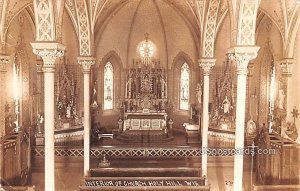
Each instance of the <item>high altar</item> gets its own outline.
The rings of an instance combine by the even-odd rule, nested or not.
[[[133,60],[133,68],[129,69],[126,81],[126,87],[124,107],[124,123],[123,130],[161,130],[166,128],[166,122],[167,114],[166,112],[168,103],[167,94],[167,84],[166,71],[161,67],[160,60],[153,58],[153,48],[148,42],[148,38],[146,34],[146,39],[144,43],[140,48],[140,58]]]

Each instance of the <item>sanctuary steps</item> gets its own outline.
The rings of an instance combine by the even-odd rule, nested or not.
[[[89,176],[85,178],[84,186],[80,186],[80,191],[99,191],[97,190],[106,191],[140,191],[144,190],[159,191],[191,191],[189,190],[205,191],[210,190],[210,186],[204,186],[205,179],[200,176],[200,171],[201,172],[199,168],[186,167],[170,168],[164,168],[158,167],[160,168],[95,168],[90,170]]]

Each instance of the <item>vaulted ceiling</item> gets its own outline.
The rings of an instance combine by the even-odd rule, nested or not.
[[[289,42],[295,37],[300,21],[299,22],[300,8],[296,0],[261,0],[258,16],[257,25],[259,25],[260,19],[264,16],[270,17],[271,19],[279,29],[286,46],[288,46]],[[165,3],[172,7],[185,21],[191,30],[199,39],[203,38],[203,30],[205,27],[205,21],[207,17],[209,8],[209,3],[214,2],[207,0],[153,0],[154,3],[158,4]],[[138,5],[131,11],[136,11],[140,2],[146,0],[84,0],[88,13],[91,30],[95,37],[97,36],[110,20],[116,14],[127,4]],[[32,6],[33,0],[0,0],[0,32],[1,42],[5,41],[5,36],[11,22],[16,15],[22,11],[26,11],[29,18],[34,26],[34,14]],[[61,23],[63,9],[61,8],[63,4],[71,18],[76,32],[78,33],[79,20],[81,16],[78,12],[80,9],[75,4],[82,0],[62,0],[60,1],[53,1],[54,3],[58,30]],[[228,12],[228,8],[229,0],[217,0],[219,4],[216,22],[217,22],[216,31],[220,27],[223,18]]]

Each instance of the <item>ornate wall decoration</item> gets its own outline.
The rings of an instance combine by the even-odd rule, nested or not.
[[[254,45],[255,43],[255,35],[256,19],[259,2],[256,0],[245,0],[241,2],[240,9],[238,24],[238,32],[237,41],[238,45]]]
[[[77,15],[76,13],[74,0],[66,0],[65,4],[66,10],[67,10],[69,14],[75,29],[77,36],[78,34],[78,30],[77,19]]]
[[[91,36],[89,19],[88,10],[87,6],[86,1],[78,0],[75,1],[77,11],[78,25],[78,33],[80,48],[80,55],[83,56],[87,56],[91,55]]]
[[[214,44],[216,28],[216,21],[218,13],[219,3],[220,5],[220,0],[214,0],[210,1],[209,7],[207,15],[206,25],[205,30],[203,42],[204,42],[203,47],[203,57],[210,58],[212,58],[214,55]]]
[[[291,20],[293,12],[297,9],[296,1],[285,1],[286,5],[286,9],[285,9],[287,17],[287,22],[288,24]]]
[[[200,17],[199,16],[197,13],[197,8],[198,8],[195,1],[193,0],[186,0],[186,2],[190,8],[197,20],[199,20]],[[201,0],[197,0],[199,1]]]
[[[215,67],[211,75],[211,86],[210,95],[211,111],[210,121],[212,126],[225,129],[231,128],[235,128],[234,121],[235,121],[236,93],[236,79],[234,74],[235,72],[232,62],[227,59],[222,66],[224,67]]]
[[[56,105],[56,128],[63,128],[64,125],[67,124],[71,126],[78,126],[81,122],[80,120],[81,116],[79,110],[80,105],[79,96],[79,91],[80,87],[77,82],[81,80],[79,76],[80,72],[80,68],[78,64],[74,64],[70,63],[65,59],[59,63],[57,67],[60,69],[56,73],[55,91]]]
[[[35,16],[36,30],[36,40],[39,41],[54,41],[55,39],[55,28],[54,17],[52,0],[35,0],[34,3]]]
[[[223,19],[226,14],[228,10],[228,8],[227,1],[223,1],[221,0],[218,13],[217,20],[218,25],[220,25],[220,23],[218,22],[222,21],[222,17]]]

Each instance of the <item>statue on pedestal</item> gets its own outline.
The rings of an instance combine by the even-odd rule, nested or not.
[[[202,103],[202,95],[201,86],[198,82],[196,89],[196,97],[199,105],[200,104]]]

